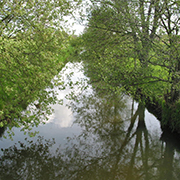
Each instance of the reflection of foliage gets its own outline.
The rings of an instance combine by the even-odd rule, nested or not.
[[[67,144],[62,148],[57,148],[56,151],[52,151],[55,144],[55,140],[45,140],[40,136],[36,143],[26,140],[26,143],[20,143],[8,148],[2,150],[2,154],[0,158],[0,171],[1,169],[0,179],[30,179],[77,180],[100,180],[98,179],[107,180],[136,180],[163,179],[167,180],[180,178],[179,154],[175,152],[175,148],[171,141],[166,141],[161,144],[157,135],[149,133],[145,123],[145,110],[144,105],[140,103],[136,109],[127,96],[108,93],[104,95],[95,91],[89,93],[87,88],[83,92],[71,94],[69,98],[73,98],[71,101],[71,108],[74,113],[75,123],[79,124],[82,128],[82,133],[76,137],[68,138]]]
[[[74,122],[78,123],[88,131],[93,128],[99,126],[99,129],[97,129],[98,133],[104,135],[109,135],[109,133],[115,131],[120,130],[119,127],[123,128],[123,119],[128,119],[130,114],[126,114],[125,110],[127,110],[124,108],[128,106],[125,104],[126,100],[123,96],[119,96],[117,100],[115,96],[115,95],[107,99],[105,98],[107,97],[102,97],[102,99],[98,99],[98,97],[91,94],[90,93],[88,97],[82,96],[81,100],[79,96],[76,97],[79,97],[76,103],[76,104],[71,103],[72,109],[73,111],[78,113],[76,116],[76,121]]]
[[[175,179],[180,176],[178,172],[179,170],[178,159],[174,157],[174,146],[167,142],[161,146],[156,135],[150,135],[145,123],[145,109],[143,104],[139,104],[136,112],[132,105],[132,109],[128,108],[130,105],[126,96],[109,93],[108,91],[103,95],[99,91],[99,86],[98,88],[98,92],[88,93],[76,94],[71,101],[71,109],[73,110],[76,121],[83,129],[83,133],[79,136],[75,138],[79,143],[74,144],[74,150],[70,153],[73,158],[75,154],[77,163],[82,163],[78,170],[73,172],[74,176],[74,179],[146,179]]]
[[[20,144],[12,146],[8,149],[3,149],[3,156],[1,156],[0,167],[1,170],[0,179],[32,179],[54,179],[56,172],[58,168],[58,163],[59,165],[61,160],[59,157],[59,163],[55,161],[55,157],[51,156],[50,147],[55,144],[55,141],[45,140],[45,143],[43,143],[44,138],[40,137],[39,138],[36,143],[33,143],[33,141],[27,141],[27,145],[20,142],[18,143]]]
[[[158,143],[156,136],[150,136],[144,122],[143,115],[144,109],[140,104],[139,107],[131,118],[130,123],[126,131],[122,131],[118,134],[119,130],[114,134],[110,133],[106,135],[100,135],[102,131],[98,131],[99,128],[104,128],[98,125],[90,127],[79,136],[73,139],[69,139],[69,143],[63,148],[57,148],[53,154],[51,147],[55,144],[55,140],[46,140],[39,136],[37,142],[30,141],[26,140],[26,143],[19,143],[7,149],[1,149],[3,154],[0,158],[0,171],[1,169],[0,179],[40,179],[49,180],[53,179],[72,180],[77,180],[81,179],[94,180],[102,179],[106,180],[119,179],[123,180],[126,179],[168,179],[176,179],[172,172],[179,178],[180,176],[178,171],[180,170],[178,159],[173,157],[174,153],[173,146],[166,144],[164,148]],[[137,126],[135,129],[134,127],[136,123],[137,117],[139,117]],[[124,128],[120,123],[118,129],[124,129]]]

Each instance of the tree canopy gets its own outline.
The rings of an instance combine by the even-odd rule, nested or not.
[[[88,68],[92,66],[94,81],[103,83],[116,90],[120,88],[130,92],[133,95],[140,94],[140,99],[142,99],[142,95],[151,99],[159,100],[169,107],[177,103],[179,99],[179,75],[180,65],[179,56],[180,52],[179,35],[179,23],[180,19],[179,15],[180,9],[180,3],[176,0],[156,1],[152,0],[148,1],[144,0],[128,1],[119,0],[101,1],[91,0],[91,10],[88,17],[87,29],[86,27],[83,37],[85,50],[83,58]]]
[[[0,60],[0,126],[2,127],[9,122],[16,126],[31,124],[39,124],[40,120],[35,121],[19,119],[19,114],[26,108],[28,104],[36,100],[41,104],[43,99],[46,100],[50,98],[52,103],[52,97],[47,93],[42,90],[48,87],[50,88],[54,85],[51,80],[60,70],[63,66],[65,61],[67,61],[66,49],[68,45],[68,40],[69,36],[65,31],[63,18],[73,12],[73,9],[79,5],[80,1],[62,0],[55,1],[53,0],[34,0],[30,1],[24,0],[9,0],[5,1],[0,1],[0,51],[1,55]]]

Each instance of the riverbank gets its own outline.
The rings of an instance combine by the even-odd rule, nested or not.
[[[145,105],[149,112],[153,114],[161,123],[161,129],[172,133],[177,135],[180,139],[180,120],[179,122],[180,116],[180,105],[179,101],[172,102],[170,105],[170,103],[166,103],[164,99],[161,99],[163,98],[158,99],[154,97],[149,97],[144,94],[140,93],[143,92],[139,89],[136,93],[132,93],[137,95],[133,96],[137,101],[144,101]]]

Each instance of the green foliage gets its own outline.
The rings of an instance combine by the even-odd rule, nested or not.
[[[49,103],[54,103],[56,99],[51,90],[55,84],[51,81],[54,76],[58,74],[68,59],[70,46],[68,42],[69,40],[69,35],[64,30],[62,26],[63,24],[63,16],[67,15],[73,12],[73,8],[78,5],[80,1],[59,0],[57,1],[45,0],[29,1],[23,0],[21,1],[9,0],[0,2],[0,51],[1,55],[0,60],[0,126],[3,127],[11,122],[10,129],[14,126],[18,127],[23,126],[23,129],[28,129],[30,125],[37,125],[46,119],[41,118],[31,114],[28,110],[24,115],[24,117],[20,117],[20,113],[22,116],[22,111],[26,109],[27,105],[36,101],[41,105],[39,112],[41,115],[46,114],[50,114],[51,111],[47,105]],[[46,88],[50,90],[48,92],[44,90]]]
[[[80,35],[79,37],[74,35],[72,36],[71,37],[69,41],[69,50],[68,52],[70,56],[69,60],[75,62],[81,61],[81,59],[79,55],[80,54],[81,54],[84,48],[83,49],[82,43],[83,45],[83,41]]]
[[[175,105],[179,98],[180,80],[179,72],[180,68],[180,63],[179,59],[180,55],[180,46],[178,33],[179,29],[179,5],[178,1],[148,1],[99,1],[93,0],[92,3],[91,11],[88,18],[88,26],[83,35],[84,45],[84,52],[82,58],[85,64],[88,76],[91,77],[92,82],[96,82],[96,86],[102,86],[110,88],[116,91],[119,89],[123,90],[141,100],[142,96],[154,100],[164,102],[168,106],[174,107],[173,114],[176,110]]]
[[[180,102],[178,101],[172,105],[169,105],[169,106],[165,104],[163,104],[163,108],[162,109],[163,111],[162,116],[163,114],[162,119],[162,127],[169,127],[172,131],[179,132],[180,126]]]

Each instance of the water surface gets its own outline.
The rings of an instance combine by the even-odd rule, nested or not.
[[[145,109],[143,105],[134,101],[127,95],[108,92],[102,94],[93,89],[91,85],[87,86],[87,82],[88,78],[84,76],[81,63],[68,63],[65,69],[61,72],[66,84],[66,90],[58,90],[58,99],[63,99],[63,105],[55,104],[51,106],[55,109],[54,113],[48,116],[48,120],[45,125],[40,125],[32,129],[40,133],[34,137],[30,137],[22,132],[17,128],[13,128],[14,135],[12,140],[1,137],[0,144],[1,149],[0,164],[0,179],[7,180],[11,180],[15,179],[54,180],[58,179],[63,180],[116,180],[157,179],[161,180],[180,179],[180,152],[179,154],[180,147],[175,138],[162,132],[159,121]],[[3,135],[8,135],[6,130]]]

